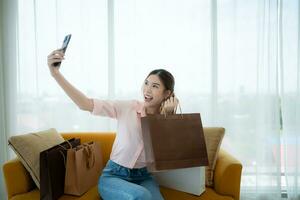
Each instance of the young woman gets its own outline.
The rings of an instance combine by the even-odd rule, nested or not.
[[[59,50],[54,50],[48,57],[48,65],[52,76],[67,94],[81,110],[88,111],[95,115],[107,116],[118,120],[118,127],[110,158],[102,172],[98,184],[98,190],[101,197],[105,200],[162,200],[163,198],[160,192],[159,187],[151,173],[147,171],[146,164],[145,155],[142,137],[141,123],[140,118],[147,115],[154,114],[170,114],[175,113],[178,104],[178,100],[174,95],[174,78],[171,73],[163,69],[152,70],[146,78],[143,84],[142,89],[144,101],[132,100],[125,101],[92,99],[87,97],[68,82],[60,72],[58,67],[54,67],[54,63],[61,62],[64,58],[64,53]]]

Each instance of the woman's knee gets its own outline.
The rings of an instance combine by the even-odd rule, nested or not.
[[[98,191],[100,195],[103,199],[109,199],[109,196],[120,196],[122,200],[123,199],[130,200],[152,200],[152,195],[150,191],[146,188],[142,186],[138,185],[131,185],[130,187],[130,183],[123,184],[125,183],[121,180],[117,181],[118,185],[115,178],[114,180],[110,177],[103,176],[103,175],[99,177],[98,186]],[[107,198],[104,197],[106,196]]]
[[[104,185],[103,181],[104,177],[100,176],[98,182],[98,192],[101,193],[101,188],[103,188],[103,183]]]
[[[100,196],[104,199],[114,199],[112,198],[110,197],[116,197],[115,199],[132,200],[152,200],[152,196],[151,192],[146,189],[130,191],[126,190],[122,190],[120,187],[119,190],[114,190],[113,188],[109,188],[101,186],[101,184],[98,184],[98,191]]]
[[[152,195],[150,191],[146,189],[142,189],[142,190],[137,191],[134,193],[130,194],[130,200],[152,200]]]

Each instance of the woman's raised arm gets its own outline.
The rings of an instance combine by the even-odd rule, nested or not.
[[[64,54],[63,52],[59,50],[54,50],[48,57],[48,66],[52,76],[65,92],[80,109],[83,110],[92,112],[94,106],[93,104],[93,100],[85,96],[82,92],[77,89],[69,82],[68,82],[60,72],[59,69],[60,66],[54,66],[54,63],[59,62],[61,62],[64,58]]]

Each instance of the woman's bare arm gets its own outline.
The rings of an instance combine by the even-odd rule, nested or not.
[[[92,112],[94,106],[93,104],[93,100],[85,96],[82,92],[77,89],[69,82],[65,79],[65,77],[61,74],[59,70],[59,66],[55,68],[53,64],[57,62],[61,62],[64,58],[64,54],[63,52],[59,50],[54,50],[48,57],[48,65],[52,76],[60,86],[65,92],[80,109],[83,110]]]

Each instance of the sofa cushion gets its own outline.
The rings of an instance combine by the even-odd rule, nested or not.
[[[223,128],[204,128],[204,135],[206,143],[208,158],[209,164],[206,168],[206,185],[209,186],[213,186],[213,176],[216,163],[217,157],[221,144],[223,138],[225,133],[225,129]]]
[[[9,145],[14,151],[26,169],[27,169],[38,188],[39,188],[40,184],[39,185],[40,180],[39,178],[40,174],[39,169],[39,160],[40,152],[45,150],[60,143],[64,142],[63,137],[53,128],[48,130],[20,135],[13,136],[9,138]]]

